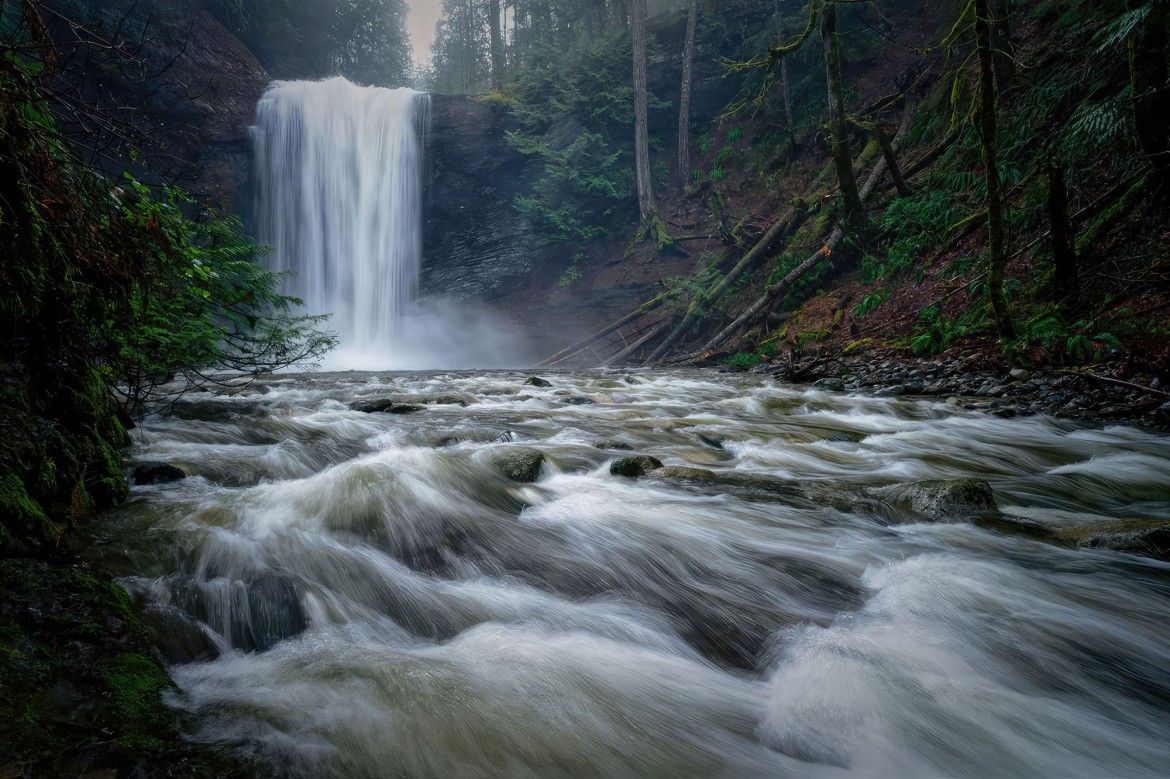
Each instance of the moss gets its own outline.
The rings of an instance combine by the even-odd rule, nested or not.
[[[116,657],[102,672],[102,676],[109,688],[111,698],[110,705],[114,717],[123,724],[123,731],[115,738],[115,743],[123,747],[155,749],[161,747],[167,737],[173,738],[174,716],[162,701],[162,693],[173,688],[173,683],[157,662],[139,653],[124,653]]]
[[[61,527],[51,521],[40,504],[30,496],[23,481],[15,473],[7,473],[0,477],[0,548],[11,551],[24,551],[29,547],[28,540],[31,536],[37,540],[60,537]]]

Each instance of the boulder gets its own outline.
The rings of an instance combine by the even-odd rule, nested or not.
[[[699,482],[718,482],[718,476],[715,472],[704,469],[686,466],[664,466],[652,470],[646,474],[653,478],[662,479],[676,479]]]
[[[422,410],[422,406],[409,404],[401,404],[390,398],[380,398],[366,401],[358,401],[351,404],[350,408],[355,411],[366,413],[408,414],[417,412]]]
[[[510,447],[492,455],[492,463],[510,480],[524,483],[537,481],[545,457],[542,451],[529,447]]]
[[[187,474],[176,466],[161,462],[148,462],[136,466],[131,472],[131,482],[137,485],[146,485],[168,483],[184,479]]]
[[[594,448],[629,451],[633,451],[634,447],[626,442],[615,440],[600,440],[593,443]]]
[[[627,457],[616,460],[610,467],[610,474],[632,478],[639,478],[648,472],[663,468],[662,463],[654,457],[645,455]]]
[[[572,396],[565,398],[565,403],[572,405],[590,405],[594,404],[594,400],[581,396]]]
[[[955,480],[935,480],[875,489],[870,492],[880,500],[904,506],[928,519],[955,519],[993,512],[998,510],[991,488],[986,480],[977,478],[964,478]]]
[[[525,380],[524,384],[539,387],[550,387],[552,386],[551,382],[537,376],[530,376]]]

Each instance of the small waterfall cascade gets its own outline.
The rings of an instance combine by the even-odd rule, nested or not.
[[[360,86],[338,77],[326,80],[274,82],[259,101],[253,133],[257,189],[256,226],[258,241],[275,248],[270,267],[296,273],[284,291],[305,301],[310,312],[333,314],[328,326],[340,334],[342,364],[331,358],[329,367],[353,367],[357,364],[395,368],[395,352],[405,338],[403,324],[417,296],[422,249],[421,194],[429,95],[411,90]]]

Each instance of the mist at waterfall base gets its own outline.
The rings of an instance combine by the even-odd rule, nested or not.
[[[339,348],[325,358],[324,369],[401,370],[464,367],[504,367],[529,363],[523,335],[501,315],[474,302],[419,298],[419,280],[422,269],[422,194],[430,96],[410,90],[360,86],[338,77],[322,81],[274,82],[259,101],[253,134],[257,193],[255,215],[259,243],[273,247],[272,269],[294,272],[284,291],[304,301],[309,313],[331,313],[328,329],[339,334]]]

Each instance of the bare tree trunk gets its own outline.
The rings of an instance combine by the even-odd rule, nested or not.
[[[848,131],[844,101],[844,92],[836,20],[836,7],[830,3],[824,10],[821,20],[821,29],[828,90],[832,155],[837,170],[841,193],[844,201],[846,220],[852,220],[861,214],[862,206],[848,142]]]
[[[982,147],[987,188],[989,248],[988,294],[1000,335],[1005,338],[1015,338],[1015,332],[1003,287],[1007,260],[1006,243],[1006,223],[997,152],[997,127],[994,58],[991,42],[991,20],[988,0],[974,0],[975,14],[976,49],[980,67],[976,127]]]
[[[1053,156],[1048,162],[1049,194],[1049,207],[1054,268],[1053,281],[1053,292],[1058,304],[1070,312],[1079,306],[1080,289],[1074,236],[1068,211],[1068,195],[1063,168]]]
[[[1168,6],[1165,0],[1128,0],[1127,5],[1132,11],[1149,3],[1148,16],[1129,41],[1131,91],[1138,137],[1143,151],[1154,167],[1152,183],[1165,196],[1170,196],[1170,88],[1168,84],[1167,36],[1166,31]]]
[[[791,104],[789,77],[787,65],[787,57],[781,57],[780,62],[780,85],[787,126],[788,138],[791,148],[795,149],[796,145],[795,124]],[[773,10],[777,28],[778,45],[783,46],[786,35],[785,27],[780,12],[780,5],[779,0],[773,0]]]
[[[701,349],[700,353],[712,351],[763,311],[765,307],[781,296],[798,280],[813,267],[832,255],[844,234],[844,226],[838,225],[832,232],[824,245],[777,283],[768,288],[758,299],[740,314],[735,320],[707,342]]]
[[[899,166],[893,147],[887,135],[882,127],[875,126],[874,131],[886,161],[889,172],[900,197],[906,197],[912,194]]]
[[[1010,18],[1010,5],[1009,0],[988,0],[989,6],[991,29],[991,38],[997,83],[1001,91],[1006,88],[1012,79],[1015,71],[1014,54],[1014,45],[1011,37]]]
[[[650,172],[648,145],[646,49],[645,31],[646,25],[646,0],[632,0],[631,13],[633,52],[633,78],[635,109],[635,153],[636,175],[640,220],[644,230],[657,216]]]
[[[681,89],[679,109],[678,161],[677,175],[680,188],[685,187],[689,178],[690,162],[689,132],[693,66],[697,20],[697,0],[690,0],[683,56]]]
[[[501,0],[490,0],[489,9],[491,70],[492,88],[498,90],[502,88],[504,81],[504,58],[501,28]]]

